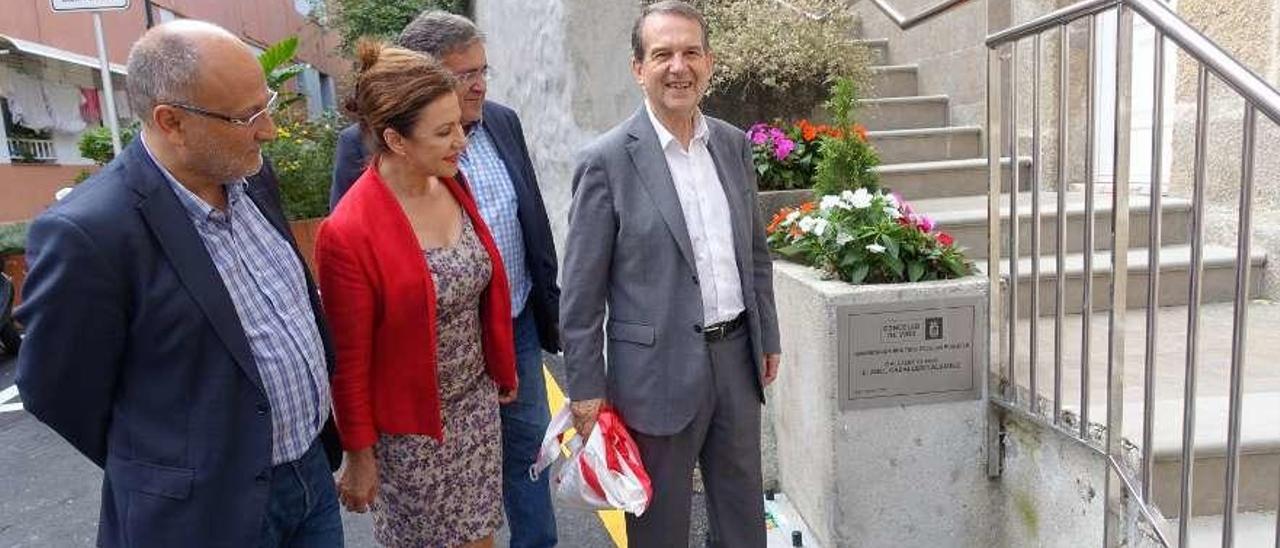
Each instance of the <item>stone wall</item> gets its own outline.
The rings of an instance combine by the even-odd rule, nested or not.
[[[1176,6],[1180,15],[1273,87],[1280,87],[1280,0],[1242,0],[1238,2],[1221,2],[1213,0],[1179,0]],[[1207,169],[1207,239],[1212,243],[1235,246],[1242,152],[1243,100],[1214,76],[1210,85]],[[1269,259],[1263,284],[1263,294],[1272,300],[1280,296],[1280,129],[1275,122],[1260,116],[1257,124],[1254,189],[1254,248],[1266,250]],[[1176,78],[1176,106],[1169,116],[1173,125],[1173,161],[1167,190],[1176,195],[1190,197],[1192,193],[1195,136],[1197,70],[1189,55],[1179,54]]]
[[[614,2],[605,10],[590,0],[569,0],[550,2],[530,2],[523,0],[477,0],[474,7],[477,22],[487,35],[487,58],[497,76],[489,83],[489,98],[515,108],[521,119],[559,250],[563,248],[570,197],[572,171],[578,151],[596,136],[627,118],[641,103],[641,95],[630,73],[629,33],[632,22],[639,13],[639,2]]]

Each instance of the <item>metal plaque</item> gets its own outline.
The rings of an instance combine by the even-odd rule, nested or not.
[[[59,12],[92,11],[119,10],[128,9],[131,0],[51,0],[52,11]]]
[[[837,308],[839,334],[840,408],[845,409],[977,399],[981,397],[980,372],[974,365],[983,363],[979,358],[984,341],[976,340],[979,315],[985,304],[985,295],[968,296],[882,305],[850,305]]]

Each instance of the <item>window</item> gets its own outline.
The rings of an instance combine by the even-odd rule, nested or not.
[[[322,108],[327,111],[331,111],[336,109],[336,91],[334,82],[332,77],[320,71],[319,77],[321,100]]]

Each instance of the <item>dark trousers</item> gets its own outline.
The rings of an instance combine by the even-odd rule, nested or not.
[[[642,517],[626,514],[628,545],[635,548],[688,546],[692,497],[692,472],[696,460],[701,470],[706,493],[711,546],[738,548],[761,548],[766,546],[762,485],[760,438],[761,404],[757,395],[758,381],[746,328],[740,328],[723,340],[707,343],[712,382],[703,404],[689,425],[673,436],[652,436],[631,430],[652,483],[654,499]]]
[[[511,535],[510,548],[548,548],[557,545],[557,531],[548,478],[551,474],[541,474],[538,480],[530,480],[529,469],[536,459],[545,431],[549,424],[549,414],[538,329],[530,305],[526,307],[513,321],[519,387],[516,401],[500,407],[503,443],[503,495],[505,512]]]
[[[303,456],[294,461],[273,466],[268,505],[260,540],[260,547],[339,548],[345,544],[335,482],[321,443],[317,439]]]

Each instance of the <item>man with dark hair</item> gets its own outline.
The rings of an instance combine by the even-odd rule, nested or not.
[[[565,363],[575,425],[580,433],[589,433],[605,400],[620,412],[638,446],[653,484],[653,500],[642,517],[627,516],[628,543],[636,547],[688,546],[693,466],[699,464],[706,488],[711,546],[765,547],[759,422],[764,388],[777,376],[780,349],[770,259],[758,210],[750,144],[741,130],[702,114],[698,106],[711,78],[713,61],[702,16],[685,2],[665,1],[648,6],[634,25],[632,72],[645,94],[645,104],[630,118],[585,148],[573,180],[573,195],[565,253],[563,294]]]
[[[134,45],[128,60],[131,107],[144,122],[140,136],[110,163],[33,222],[28,243],[30,271],[18,317],[28,330],[19,358],[17,384],[26,408],[104,470],[98,546],[343,546],[343,531],[332,471],[341,459],[330,415],[331,352],[317,293],[284,219],[276,180],[260,154],[261,144],[276,137],[270,112],[275,98],[251,49],[228,31],[208,23],[182,19],[152,28]]]
[[[398,45],[433,56],[457,76],[463,123],[468,132],[468,143],[458,162],[484,220],[493,233],[509,279],[519,382],[517,401],[501,407],[503,438],[503,484],[504,506],[511,533],[511,547],[548,547],[558,542],[547,474],[531,481],[528,471],[535,459],[550,417],[541,362],[541,350],[554,353],[560,351],[556,252],[548,218],[517,114],[507,107],[485,99],[489,74],[483,34],[465,17],[440,11],[427,11],[420,15],[400,33]],[[334,207],[365,168],[368,156],[356,125],[344,129],[339,137],[330,206]]]

